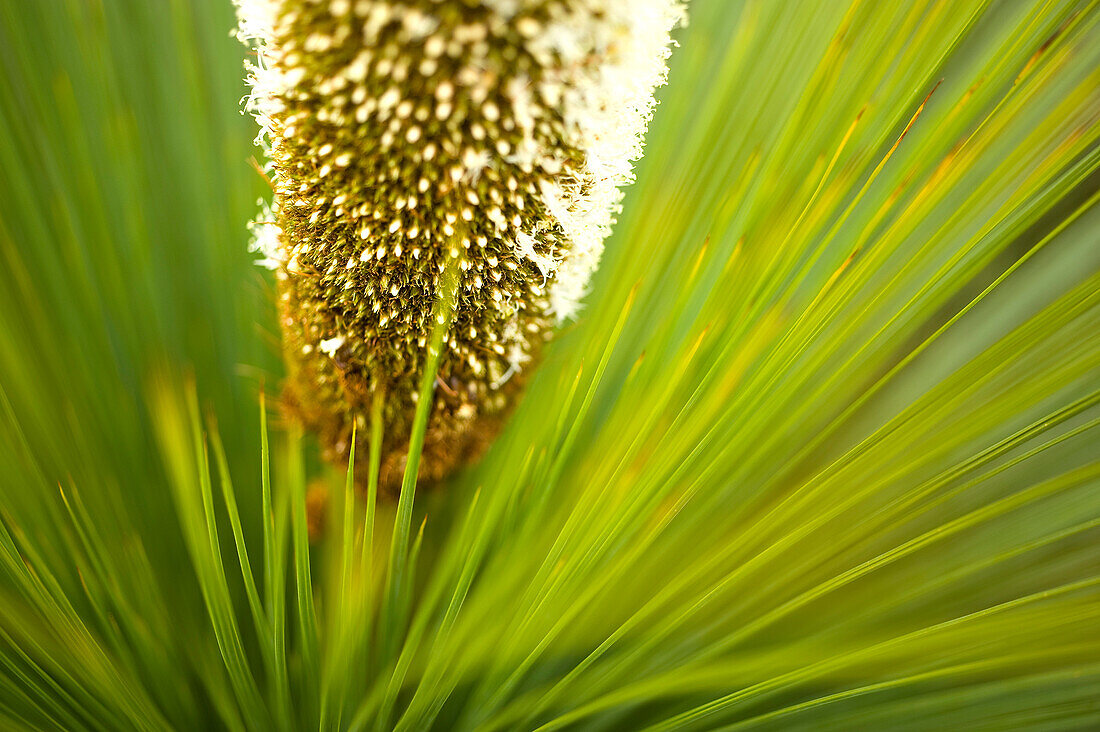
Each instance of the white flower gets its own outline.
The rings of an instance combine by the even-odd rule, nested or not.
[[[330,357],[334,357],[336,353],[346,342],[346,337],[341,335],[319,341],[319,350],[321,351]]]
[[[259,124],[275,201],[253,221],[251,246],[277,274],[285,352],[303,368],[290,368],[296,403],[312,405],[305,416],[323,435],[342,435],[350,429],[349,415],[368,410],[366,395],[380,389],[387,394],[387,430],[407,431],[413,403],[395,395],[415,393],[429,335],[443,316],[432,312],[448,263],[459,259],[454,324],[438,367],[443,388],[426,438],[440,445],[430,469],[441,473],[482,440],[477,426],[502,414],[554,325],[576,315],[618,212],[652,112],[654,89],[664,81],[672,27],[683,17],[683,0],[489,0],[477,5],[461,0],[235,0],[241,20],[238,34],[256,53],[247,65],[251,91],[244,104]],[[328,449],[340,455],[344,441],[334,438]],[[456,414],[477,414],[477,420],[451,420]]]
[[[249,252],[260,254],[261,258],[256,261],[257,265],[273,270],[278,269],[283,262],[282,245],[281,239],[282,231],[276,222],[278,207],[261,199],[257,202],[261,210],[253,221],[249,222],[249,227],[252,232],[252,237],[248,247]]]

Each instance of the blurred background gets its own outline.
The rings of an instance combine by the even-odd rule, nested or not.
[[[0,592],[0,727],[81,729],[334,728],[361,726],[456,729],[761,727],[1083,729],[1100,724],[1100,464],[1095,425],[1100,416],[1100,177],[1100,13],[1095,2],[860,3],[699,1],[692,4],[638,171],[582,319],[563,330],[500,441],[483,463],[417,500],[412,528],[423,532],[405,614],[384,627],[336,594],[343,547],[335,529],[294,567],[289,548],[265,571],[259,392],[274,400],[282,371],[271,273],[255,266],[246,225],[270,190],[257,170],[256,123],[242,112],[244,55],[229,0],[0,0],[0,520],[4,570]],[[309,476],[340,497],[344,475],[320,463],[271,409],[276,494],[296,497]],[[221,436],[236,499],[203,483],[203,447],[188,413],[193,388],[201,430]],[[240,544],[250,549],[265,604],[254,629],[249,581],[238,565]],[[288,614],[284,666],[264,640],[275,607]],[[379,506],[375,554],[385,563],[394,507]],[[196,539],[221,527],[208,557],[197,559]],[[241,629],[235,646],[220,635],[232,618]],[[348,642],[353,616],[368,629]]]

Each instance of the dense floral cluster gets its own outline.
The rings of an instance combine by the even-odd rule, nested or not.
[[[248,105],[261,124],[260,142],[267,146],[274,199],[253,224],[254,247],[277,272],[283,334],[290,373],[284,398],[289,409],[318,434],[332,459],[346,458],[352,424],[364,425],[373,393],[385,394],[383,485],[393,488],[401,472],[422,369],[448,262],[459,272],[454,314],[444,344],[421,468],[421,477],[436,478],[484,450],[555,323],[575,315],[616,213],[651,112],[653,90],[664,78],[670,30],[682,15],[679,0],[411,0],[401,3],[370,0],[239,0],[240,37],[254,48]]]

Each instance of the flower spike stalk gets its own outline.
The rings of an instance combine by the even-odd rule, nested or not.
[[[364,427],[374,393],[385,394],[382,485],[392,491],[400,480],[422,371],[448,259],[456,261],[459,273],[453,318],[444,342],[420,468],[422,479],[437,479],[480,454],[489,444],[555,326],[576,315],[641,150],[656,88],[665,78],[671,30],[684,14],[680,0],[408,0],[402,3],[367,0],[238,0],[240,38],[254,49],[247,106],[259,122],[275,197],[253,224],[253,247],[277,273],[280,315],[289,372],[284,398],[288,410],[318,434],[329,458],[346,461],[353,424]]]

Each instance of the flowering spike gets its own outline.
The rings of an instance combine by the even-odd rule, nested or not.
[[[384,485],[394,486],[400,474],[419,378],[447,257],[461,259],[457,303],[440,370],[422,461],[421,477],[437,478],[484,450],[553,326],[576,314],[631,175],[653,107],[653,90],[664,81],[671,29],[683,16],[681,0],[404,0],[238,0],[239,35],[257,54],[247,65],[251,90],[246,105],[260,123],[260,143],[267,146],[274,201],[253,224],[253,247],[277,273],[282,327],[290,372],[285,396],[288,407],[320,436],[331,459],[346,459],[353,424],[364,419],[376,390],[386,394]]]

